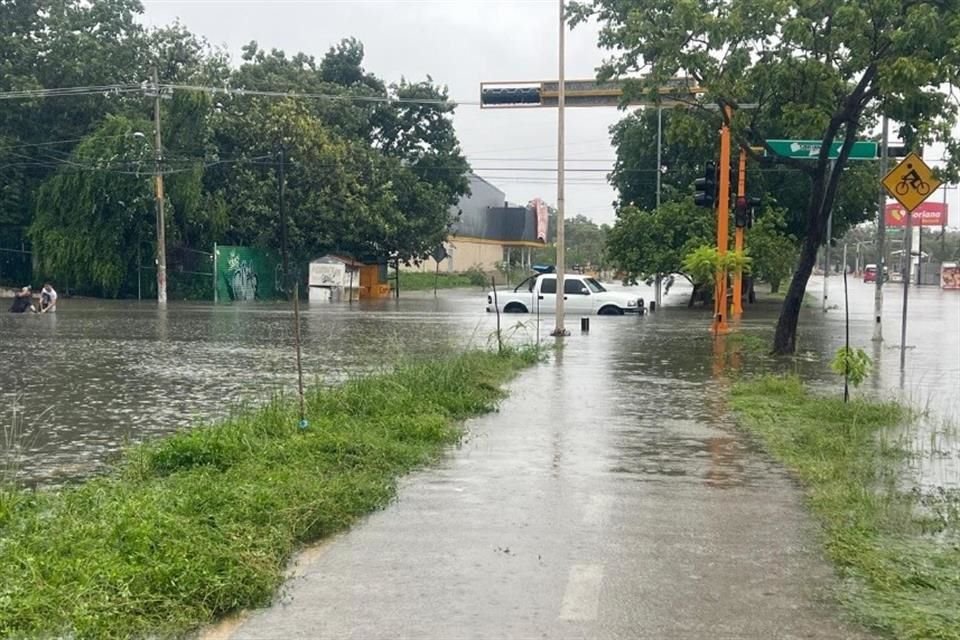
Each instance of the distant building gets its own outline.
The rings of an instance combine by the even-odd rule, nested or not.
[[[479,176],[472,173],[468,175],[471,194],[462,196],[456,207],[451,207],[451,233],[444,245],[448,256],[440,265],[440,270],[447,272],[462,272],[476,267],[488,272],[496,270],[498,264],[508,260],[528,266],[532,265],[534,251],[544,246],[547,235],[547,218],[546,205],[537,199],[528,206],[508,205],[504,192]],[[433,272],[436,267],[436,262],[431,258],[415,270]]]

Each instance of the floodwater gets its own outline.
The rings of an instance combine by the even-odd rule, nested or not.
[[[6,364],[0,371],[0,415],[6,436],[0,442],[8,461],[15,448],[18,477],[27,483],[53,483],[97,472],[126,445],[226,415],[238,405],[261,402],[274,394],[295,389],[293,326],[289,308],[281,305],[220,306],[172,303],[164,313],[147,303],[63,299],[56,315],[0,315],[0,343]],[[866,349],[876,359],[877,373],[866,385],[866,393],[902,397],[929,413],[908,435],[917,450],[936,462],[918,462],[917,471],[923,485],[959,484],[957,423],[960,416],[960,292],[946,292],[932,287],[912,288],[906,371],[899,369],[900,286],[886,285],[884,344],[872,345],[873,286],[850,280],[851,342]],[[478,291],[405,294],[400,300],[302,307],[303,370],[308,382],[334,383],[351,374],[386,367],[403,356],[432,356],[467,346],[487,346],[495,327],[495,317],[483,311],[485,296]],[[718,381],[714,343],[707,332],[709,312],[684,308],[689,289],[677,286],[666,299],[667,308],[647,317],[594,317],[590,336],[579,334],[579,318],[569,318],[570,341],[607,374],[576,381],[586,393],[615,384],[621,392],[654,393],[651,409],[677,402],[695,403],[688,390],[704,394],[699,402],[712,403],[713,383]],[[843,343],[843,308],[820,312],[820,279],[813,279],[801,322],[800,348],[804,355],[795,363],[774,365],[759,356],[742,354],[746,369],[793,368],[825,387],[841,389],[828,369],[829,355]],[[776,304],[747,308],[745,331],[769,338],[777,310]],[[503,326],[518,339],[536,339],[535,318],[506,315]],[[632,448],[657,448],[656,441],[634,442],[623,448],[624,465],[641,464]],[[831,304],[843,304],[841,279],[831,278]],[[552,316],[543,316],[540,329],[544,340],[553,326]],[[643,364],[624,372],[616,365],[627,358]],[[650,300],[653,294],[641,285],[636,294]],[[557,376],[564,376],[562,362],[553,363]]]

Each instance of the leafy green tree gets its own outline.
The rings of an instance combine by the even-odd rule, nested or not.
[[[753,261],[753,275],[770,284],[771,292],[778,292],[782,281],[789,277],[796,262],[797,243],[795,238],[787,234],[784,211],[780,209],[768,207],[758,217],[746,235],[747,250]]]
[[[852,145],[874,122],[879,111],[901,123],[901,134],[910,145],[935,138],[947,143],[951,153],[950,173],[955,173],[959,142],[951,137],[958,110],[950,95],[938,89],[960,76],[960,1],[868,0],[814,3],[791,0],[717,0],[704,4],[687,0],[665,3],[660,0],[595,0],[570,6],[575,23],[593,16],[601,22],[600,44],[615,51],[599,73],[602,78],[647,72],[646,78],[629,82],[627,91],[656,91],[657,86],[681,73],[706,90],[710,100],[723,107],[745,102],[757,103],[758,109],[737,114],[731,124],[739,142],[757,146],[772,137],[815,137],[823,143],[817,160],[786,162],[810,182],[799,259],[780,314],[774,340],[774,353],[792,353],[795,349],[798,318],[806,285],[825,235],[828,218],[836,203]],[[841,143],[838,159],[830,163],[827,150],[835,140]],[[786,131],[790,136],[770,135]]]
[[[686,200],[666,202],[658,210],[646,211],[628,206],[619,211],[617,220],[608,235],[607,254],[613,266],[625,275],[625,279],[633,281],[660,274],[680,273],[689,278],[683,267],[684,257],[699,246],[711,243],[715,234],[715,223],[712,212],[694,205],[691,198]]]
[[[632,205],[644,210],[654,209],[656,202],[657,144],[657,109],[638,109],[611,127],[611,141],[616,149],[616,160],[610,176],[611,183],[618,192],[620,206]],[[689,196],[694,179],[702,177],[705,163],[715,157],[717,152],[716,130],[706,122],[685,109],[664,109],[662,116],[662,134],[661,165],[664,169],[661,176],[661,201],[682,199]]]
[[[154,153],[148,139],[134,134],[147,128],[149,123],[118,116],[108,116],[102,126],[80,143],[67,162],[41,188],[37,198],[37,212],[28,232],[39,262],[40,274],[68,284],[81,291],[116,297],[125,279],[136,269],[136,247],[154,234],[154,204],[149,173],[137,169]]]

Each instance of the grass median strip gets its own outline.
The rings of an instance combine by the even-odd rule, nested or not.
[[[397,477],[434,459],[461,435],[459,421],[494,409],[506,380],[539,357],[531,348],[503,353],[471,352],[435,362],[403,364],[390,373],[353,380],[337,388],[311,391],[306,402],[311,429],[299,431],[295,401],[283,397],[212,426],[201,427],[129,450],[115,473],[58,491],[0,489],[0,638],[68,637],[83,638],[176,637],[233,611],[268,604],[282,581],[287,562],[298,547],[343,529],[363,515],[384,506],[394,496]]]
[[[899,404],[856,400],[847,403],[810,392],[797,378],[766,377],[736,385],[732,402],[743,426],[760,437],[768,449],[795,472],[808,488],[808,502],[822,525],[826,549],[844,579],[843,599],[855,616],[867,625],[901,639],[960,639],[960,523],[957,518],[958,495],[946,491],[934,502],[902,489],[897,481],[909,454],[890,430],[908,419],[908,411]]]

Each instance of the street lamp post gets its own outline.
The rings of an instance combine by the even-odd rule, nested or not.
[[[564,58],[566,22],[564,12],[565,8],[564,0],[559,0],[558,68],[559,81],[558,86],[558,161],[557,174],[558,178],[557,193],[557,233],[556,240],[557,244],[556,277],[556,325],[552,335],[556,337],[563,337],[569,335],[564,325],[565,299],[565,287],[564,283],[565,265],[565,254],[564,213],[565,209],[564,178],[565,148],[564,140],[565,108],[565,62]]]

